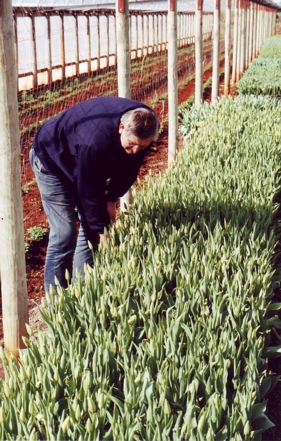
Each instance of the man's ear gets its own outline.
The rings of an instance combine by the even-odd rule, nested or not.
[[[119,126],[119,134],[123,134],[122,133],[124,129],[124,124],[121,122]]]

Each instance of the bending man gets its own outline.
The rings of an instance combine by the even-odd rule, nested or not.
[[[66,268],[72,276],[72,267],[75,275],[76,268],[83,274],[84,263],[93,264],[91,251],[88,245],[89,240],[95,247],[100,240],[106,242],[103,229],[115,220],[116,203],[118,198],[124,195],[135,181],[144,156],[145,150],[158,137],[159,121],[153,110],[139,102],[119,97],[100,97],[87,100],[74,106],[43,124],[37,132],[30,154],[30,159],[40,192],[44,209],[49,220],[50,232],[45,267],[45,291],[49,291],[50,284],[54,285],[55,275],[62,286],[66,286],[65,272]],[[76,216],[75,209],[77,209],[80,221],[78,240],[76,233]]]

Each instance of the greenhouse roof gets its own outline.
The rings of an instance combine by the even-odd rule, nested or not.
[[[82,10],[91,9],[115,9],[117,3],[113,0],[97,0],[99,1],[89,0],[12,0],[12,5],[15,7],[44,7],[44,8],[48,7],[59,9],[63,8],[72,9],[84,9]],[[150,1],[129,1],[129,9],[133,10],[160,11],[167,10],[167,1],[161,1],[157,0],[152,2]],[[177,1],[177,8],[179,12],[184,11],[195,11],[195,0],[187,0],[185,1]],[[204,0],[204,10],[208,3],[212,4],[212,0]]]
[[[42,7],[46,8],[65,9],[77,9],[81,10],[94,9],[115,9],[116,5],[116,2],[112,0],[12,0],[13,7],[25,7],[38,8]],[[132,10],[161,11],[167,10],[168,2],[159,0],[149,1],[146,0],[142,1],[138,0],[134,1],[129,1],[129,9]],[[178,12],[195,12],[195,0],[177,1],[177,8]],[[256,0],[254,2],[279,9],[281,6],[281,0],[272,1],[270,0]],[[214,8],[214,0],[203,0],[203,10],[206,12],[212,12]],[[224,10],[226,0],[221,0],[221,9]]]

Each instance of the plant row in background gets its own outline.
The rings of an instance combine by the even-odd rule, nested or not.
[[[261,50],[259,57],[252,62],[248,70],[244,74],[241,80],[237,84],[238,90],[240,94],[266,95],[273,96],[281,95],[281,35],[277,35],[266,40]]]
[[[148,177],[143,189],[137,191],[135,204],[112,229],[113,244],[108,250],[101,249],[95,253],[95,268],[87,268],[85,280],[79,279],[65,290],[58,288],[58,293],[51,291],[50,306],[41,309],[50,331],[39,331],[36,337],[26,342],[28,349],[22,351],[19,362],[13,358],[5,362],[6,380],[0,383],[0,439],[4,440],[174,440],[205,441],[261,439],[261,431],[270,427],[271,423],[265,415],[266,396],[279,378],[268,370],[267,358],[278,353],[278,348],[269,347],[269,330],[271,326],[281,327],[277,316],[280,305],[271,303],[274,290],[280,279],[276,262],[276,245],[280,232],[275,218],[279,207],[275,199],[280,190],[281,111],[276,100],[239,97],[235,101],[222,99],[216,106],[205,105],[198,109],[194,108],[183,115],[182,132],[190,141],[179,155],[174,166],[157,180]]]

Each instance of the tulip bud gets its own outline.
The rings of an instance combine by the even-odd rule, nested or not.
[[[69,416],[67,416],[65,420],[63,422],[61,426],[63,432],[67,432],[67,431],[70,427],[71,421]]]

